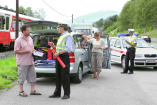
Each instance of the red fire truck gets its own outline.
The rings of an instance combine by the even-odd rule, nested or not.
[[[6,9],[2,7],[0,7],[0,50],[7,48],[13,49],[14,47],[14,43],[16,36],[15,38],[16,19],[16,12],[8,9]],[[40,20],[32,17],[26,16],[22,14],[19,14],[19,35],[21,35],[20,27],[24,24],[24,22],[36,20]]]

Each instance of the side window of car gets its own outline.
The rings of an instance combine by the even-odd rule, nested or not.
[[[80,45],[81,37],[83,36],[79,35],[75,35],[73,36],[74,42],[74,43],[75,48],[81,48],[81,43]]]
[[[112,48],[114,44],[116,39],[111,39],[110,41],[110,45]]]
[[[114,47],[121,48],[121,43],[119,39],[117,39],[115,43]]]

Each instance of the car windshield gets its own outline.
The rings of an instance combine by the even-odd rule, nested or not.
[[[146,42],[144,40],[138,39],[137,44],[137,48],[151,48],[151,46]],[[123,47],[126,48],[127,46],[127,44],[123,38]]]
[[[57,26],[49,25],[37,25],[35,26],[31,26],[31,31],[44,30],[50,30],[54,29],[57,30]]]

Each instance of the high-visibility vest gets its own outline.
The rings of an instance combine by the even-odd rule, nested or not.
[[[136,36],[134,35],[130,38],[129,38],[128,42],[133,44],[135,40]],[[136,46],[132,46],[129,44],[127,44],[127,48],[129,48],[134,47],[136,50],[137,46],[136,44]]]
[[[65,39],[69,36],[71,37],[72,36],[68,33],[67,33],[64,35],[60,36],[58,42],[57,40],[56,53],[60,53],[59,52],[65,49],[66,45],[65,43]]]

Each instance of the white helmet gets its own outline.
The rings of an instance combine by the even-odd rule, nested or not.
[[[134,32],[134,29],[128,29],[129,32]]]

